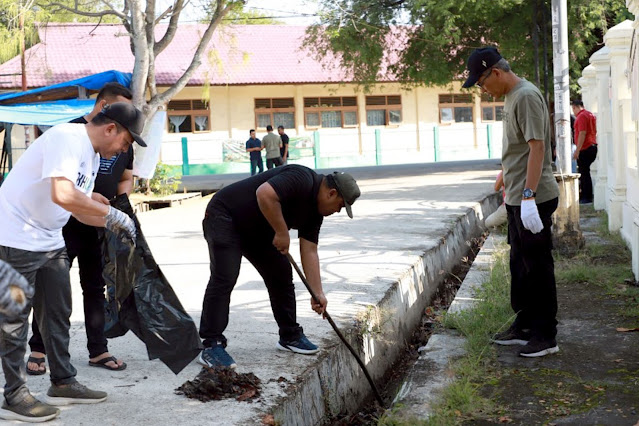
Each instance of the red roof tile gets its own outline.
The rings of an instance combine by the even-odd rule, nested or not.
[[[202,64],[191,79],[188,85],[202,85],[208,80],[211,85],[273,84],[346,82],[352,80],[351,75],[334,66],[326,69],[306,51],[300,47],[307,27],[275,25],[219,26],[209,45],[208,55],[202,58]],[[54,84],[109,70],[132,72],[134,59],[130,49],[128,34],[121,25],[103,24],[97,27],[93,24],[50,24],[39,29],[40,43],[27,50],[26,54],[28,87],[32,88]],[[200,37],[206,28],[203,24],[180,25],[174,39],[156,59],[156,81],[158,85],[172,85],[189,65]],[[1,82],[0,88],[20,88],[20,75],[10,76],[5,74],[20,73],[20,59],[16,57],[0,65]],[[156,39],[160,38],[166,27],[160,24],[156,29]]]

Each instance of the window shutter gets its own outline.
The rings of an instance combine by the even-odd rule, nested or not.
[[[394,96],[387,96],[387,104],[390,105],[401,105],[401,96],[396,95]]]
[[[343,97],[342,100],[342,105],[345,106],[357,106],[357,98],[355,97]]]
[[[191,108],[191,101],[189,100],[173,100],[168,103],[167,110],[190,110]]]
[[[386,105],[386,97],[384,96],[367,96],[366,99],[366,105],[374,106],[381,105]]]
[[[272,107],[275,108],[293,108],[294,106],[294,99],[292,98],[276,98],[272,99]]]
[[[255,101],[255,107],[256,109],[261,108],[271,108],[271,99],[265,98],[260,98],[262,99],[256,98]]]

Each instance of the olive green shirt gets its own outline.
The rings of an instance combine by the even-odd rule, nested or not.
[[[502,166],[504,171],[503,176],[506,195],[506,204],[517,206],[521,205],[522,195],[526,181],[529,150],[528,141],[535,139],[544,141],[544,157],[541,176],[536,191],[536,203],[542,203],[558,197],[560,192],[551,167],[552,158],[549,114],[543,97],[538,88],[524,78],[506,95],[503,114]]]
[[[262,138],[262,143],[265,148],[266,152],[266,158],[268,159],[279,158],[280,156],[281,139],[280,136],[270,132]]]

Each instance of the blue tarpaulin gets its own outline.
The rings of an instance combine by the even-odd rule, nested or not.
[[[76,99],[67,100],[0,106],[0,122],[13,123],[25,125],[54,125],[66,122],[78,117],[85,115],[90,112],[95,102],[94,98],[83,100]],[[22,92],[15,92],[0,94],[0,102],[7,100],[40,93],[60,88],[72,86],[80,86],[90,90],[100,90],[106,83],[113,82],[119,83],[126,87],[130,85],[132,74],[112,70],[66,82]]]
[[[43,87],[22,92],[13,92],[0,94],[0,101],[2,101],[18,97],[28,95],[35,94],[55,89],[72,86],[80,86],[90,90],[100,90],[106,83],[113,82],[119,83],[126,87],[130,86],[132,75],[131,73],[123,73],[115,70],[111,70],[78,79],[60,83],[50,86]]]
[[[86,99],[84,100],[73,99],[34,104],[18,104],[7,106],[0,106],[0,122],[20,124],[23,125],[44,125],[51,126],[71,121],[76,118],[88,114],[92,109],[95,103],[95,99]]]

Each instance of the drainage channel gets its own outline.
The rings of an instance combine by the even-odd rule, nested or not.
[[[410,367],[418,356],[417,348],[426,344],[442,310],[451,303],[483,240],[483,219],[499,206],[500,198],[492,195],[485,198],[456,219],[436,244],[424,252],[388,289],[385,294],[364,319],[360,319],[352,326],[342,326],[342,332],[360,354],[383,396],[387,406],[379,407],[373,400],[372,393],[369,385],[353,357],[339,341],[325,351],[314,366],[297,379],[295,384],[286,390],[286,394],[272,412],[275,424],[290,425],[318,425],[322,424],[365,425],[376,424],[376,420],[391,403],[398,388]]]
[[[385,410],[391,407],[393,400],[405,381],[409,372],[419,357],[418,348],[426,346],[435,329],[441,323],[441,316],[449,307],[456,295],[477,254],[480,250],[488,233],[484,233],[478,237],[471,240],[467,255],[462,257],[459,262],[446,276],[438,288],[429,306],[425,308],[422,316],[410,339],[404,347],[403,352],[397,362],[389,368],[384,377],[380,382],[386,384],[379,389],[386,404],[383,408],[372,400],[360,407],[356,413],[341,415],[331,419],[326,419],[325,424],[330,424],[336,426],[366,426],[377,425],[379,418],[383,415]]]

